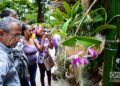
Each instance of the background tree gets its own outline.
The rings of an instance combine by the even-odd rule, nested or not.
[[[1,11],[5,8],[11,8],[17,11],[18,15],[19,15],[19,19],[24,19],[25,18],[30,22],[37,22],[37,14],[38,10],[37,7],[38,9],[37,2],[34,0],[30,1],[32,0],[3,0],[1,1],[0,2],[0,11]]]

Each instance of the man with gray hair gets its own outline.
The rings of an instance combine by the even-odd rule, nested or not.
[[[14,61],[12,53],[11,54],[12,48],[14,48],[16,46],[17,42],[19,42],[21,35],[22,30],[21,27],[21,22],[20,24],[19,20],[16,19],[11,17],[4,17],[6,18],[2,18],[0,21],[0,86],[21,86],[20,83],[19,79],[18,74],[15,68]]]
[[[0,16],[1,18],[8,17],[9,16],[17,19],[18,17],[18,16],[15,10],[9,8],[5,8],[1,13]]]

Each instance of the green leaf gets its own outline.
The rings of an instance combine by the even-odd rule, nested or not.
[[[79,8],[79,3],[80,5],[79,1],[72,6],[72,11],[71,12],[72,16],[75,16]]]
[[[64,23],[62,27],[62,31],[66,33],[66,32],[68,28],[68,26],[70,22],[72,19],[71,17],[70,19],[69,19]]]
[[[59,17],[65,19],[70,17],[68,16],[63,12],[59,10],[61,9],[57,8],[56,9],[56,14],[60,15],[58,16],[61,16]]]
[[[60,22],[64,22],[64,19],[60,17],[62,16],[57,13],[55,13],[50,15],[52,16],[57,20]]]
[[[76,36],[74,36],[68,39],[63,42],[62,43],[63,47],[64,46],[74,47],[76,44]]]
[[[74,36],[66,40],[61,44],[65,46],[73,47],[77,44],[75,43],[79,43],[85,46],[86,47],[88,47],[94,45],[100,45],[101,43],[102,42],[92,37],[84,37],[78,36]]]
[[[98,26],[91,34],[97,33],[102,31],[106,29],[115,30],[117,30],[117,27],[115,25],[105,24],[104,25]]]
[[[57,20],[54,20],[52,23],[53,26],[62,26],[64,22],[61,22]]]
[[[92,21],[95,22],[103,21],[104,20],[102,16],[98,14],[93,18],[92,17]]]
[[[77,14],[74,19],[74,25],[73,23],[74,26],[79,24],[79,23],[81,20],[83,15],[79,14]]]
[[[46,28],[51,29],[52,27],[47,23],[40,23],[40,25]]]
[[[68,3],[64,1],[63,4],[65,10],[68,16],[71,17],[71,9]]]
[[[106,23],[110,23],[112,21],[116,18],[120,18],[120,14],[114,16]]]
[[[97,9],[96,9],[90,12],[90,16],[93,18],[95,17],[92,17],[97,15],[95,14],[99,15],[97,14],[101,15],[103,12],[104,14],[105,19],[104,17],[105,21],[106,24],[107,19],[107,13],[105,9],[103,8],[99,8]],[[99,14],[99,11],[103,11],[101,12]]]
[[[59,34],[62,38],[66,38],[67,37],[66,33],[65,33],[61,30],[59,29],[58,31],[54,31],[51,33],[53,37],[54,35],[55,34]]]

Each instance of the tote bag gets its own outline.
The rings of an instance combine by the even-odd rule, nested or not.
[[[48,71],[54,66],[54,62],[52,58],[50,57],[52,56],[48,56],[48,57],[43,59],[43,62],[45,66],[47,71]]]

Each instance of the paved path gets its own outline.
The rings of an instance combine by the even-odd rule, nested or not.
[[[62,79],[55,81],[52,79],[51,84],[52,82],[51,86],[70,86],[67,81],[66,81]],[[36,81],[36,86],[41,86],[40,81],[40,77],[39,68],[37,68]],[[46,85],[44,86],[48,86],[47,83],[47,78],[45,74],[45,83]]]

